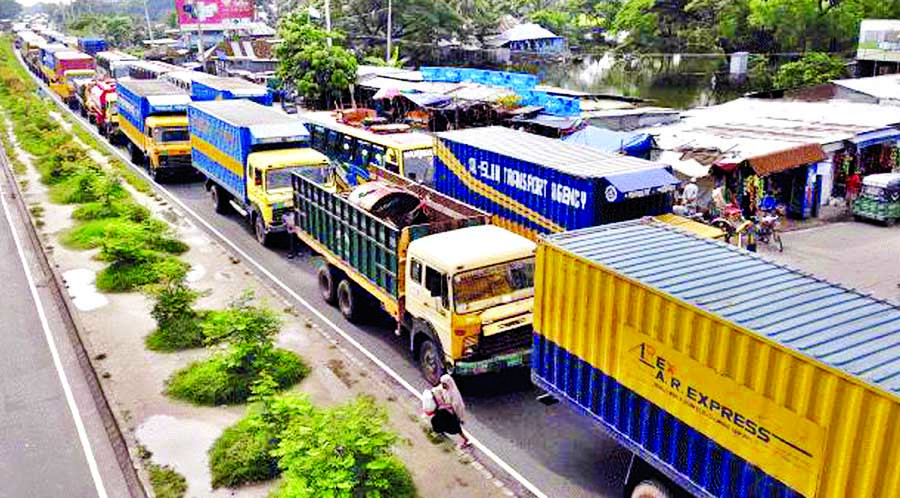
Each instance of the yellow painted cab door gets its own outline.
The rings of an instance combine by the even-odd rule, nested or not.
[[[248,165],[248,169],[247,196],[249,203],[258,207],[262,212],[263,218],[268,226],[271,220],[266,217],[271,215],[266,212],[264,186],[264,172],[258,168],[254,167]]]

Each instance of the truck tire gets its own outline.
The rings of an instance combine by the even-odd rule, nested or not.
[[[654,480],[646,480],[638,484],[632,491],[631,498],[673,498],[673,496],[665,486]]]
[[[231,211],[231,207],[229,203],[228,195],[217,185],[212,185],[210,190],[215,212],[219,214],[229,214]]]
[[[270,234],[266,232],[265,220],[260,214],[256,213],[252,216],[253,222],[254,233],[258,242],[265,247],[269,246],[272,238]]]
[[[144,157],[143,153],[133,143],[129,143],[129,149],[130,153],[131,161],[134,165],[141,166],[143,165]]]
[[[444,372],[443,362],[441,356],[440,350],[436,344],[430,338],[422,341],[419,348],[418,361],[419,368],[423,376],[430,385],[437,385]]]
[[[334,305],[337,299],[336,272],[332,269],[330,265],[321,265],[317,271],[317,278],[320,294],[325,302],[329,304]]]
[[[362,310],[364,302],[364,296],[362,296],[360,290],[356,284],[348,279],[344,279],[338,284],[337,291],[337,295],[338,307],[345,319],[352,323],[356,324],[360,322],[363,314]]]

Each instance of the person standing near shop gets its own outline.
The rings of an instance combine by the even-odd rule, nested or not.
[[[861,180],[860,176],[858,172],[855,172],[847,178],[846,185],[846,196],[847,206],[852,208],[853,203],[859,194],[861,187]]]

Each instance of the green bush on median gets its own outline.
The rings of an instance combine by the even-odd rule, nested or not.
[[[214,312],[205,317],[202,328],[207,346],[223,342],[228,345],[209,359],[192,363],[172,376],[167,383],[167,393],[173,397],[201,405],[228,405],[244,403],[251,397],[253,385],[263,378],[271,378],[280,391],[297,383],[309,374],[309,368],[300,357],[290,351],[274,348],[274,338],[280,330],[280,319],[272,310],[252,304],[253,294],[248,292],[234,301],[227,310]]]

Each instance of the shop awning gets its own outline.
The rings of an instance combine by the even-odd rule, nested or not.
[[[760,176],[765,176],[801,166],[816,163],[823,160],[827,157],[821,145],[819,144],[806,144],[800,146],[750,158],[747,161],[753,170]]]
[[[626,197],[640,197],[661,191],[670,190],[681,182],[667,170],[663,168],[654,168],[645,170],[623,173],[615,175],[607,176],[606,179],[620,194]]]
[[[861,133],[848,140],[861,149],[869,146],[881,144],[894,141],[900,139],[900,130],[892,128],[888,128]]]

